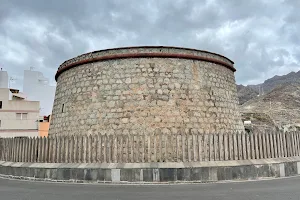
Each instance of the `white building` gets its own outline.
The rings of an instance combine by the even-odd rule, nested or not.
[[[27,101],[25,95],[21,93],[17,90],[6,88],[0,88],[0,137],[5,137],[28,136],[38,136],[38,128],[39,110],[40,106],[38,101]]]
[[[27,99],[33,101],[40,101],[40,114],[46,116],[50,115],[52,113],[52,109],[54,100],[55,92],[55,86],[50,86],[49,84],[49,80],[43,76],[44,75],[40,72],[31,70],[24,70],[24,74],[23,91],[27,96]]]
[[[1,69],[0,74],[0,88],[8,88],[8,73],[6,71],[2,71],[2,67]]]

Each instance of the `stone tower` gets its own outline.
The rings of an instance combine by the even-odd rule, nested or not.
[[[113,134],[148,134],[160,132],[165,134],[172,133],[229,133],[235,131],[240,131],[244,129],[237,106],[238,102],[234,75],[235,69],[232,61],[221,55],[201,50],[173,47],[145,46],[143,47],[130,47],[102,50],[84,54],[66,61],[59,68],[56,75],[57,85],[49,135],[73,135],[102,134],[106,133]]]

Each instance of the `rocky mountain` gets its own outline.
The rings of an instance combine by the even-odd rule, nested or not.
[[[249,86],[237,85],[237,92],[239,100],[239,104],[243,104],[251,99],[256,98],[259,93],[257,91],[250,87]]]
[[[264,125],[274,125],[279,128],[283,128],[289,126],[296,126],[300,127],[300,81],[296,81],[292,83],[286,83],[279,85],[266,94],[262,95],[256,97],[251,99],[240,106],[241,113],[245,120],[256,120],[257,124]],[[263,119],[257,120],[257,116],[262,117],[263,115]]]
[[[276,87],[288,85],[294,83],[300,83],[300,71],[296,72],[292,72],[288,74],[281,76],[277,76],[277,75],[267,80],[260,84],[254,85],[242,86],[244,85],[237,85],[237,90],[240,104],[243,104],[253,98],[257,97],[258,94],[263,95],[261,94],[266,94],[273,90]]]

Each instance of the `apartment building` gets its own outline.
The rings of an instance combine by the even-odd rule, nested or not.
[[[30,137],[39,135],[39,117],[40,105],[39,101],[27,101],[25,95],[18,90],[6,88],[0,88],[0,137],[11,137],[26,136]]]
[[[48,78],[44,77],[43,73],[39,72],[40,71],[28,70],[24,70],[23,91],[26,95],[28,100],[33,101],[39,101],[40,103],[40,113],[42,116],[46,116],[51,115],[54,100],[55,92],[56,87],[50,85],[49,80]]]

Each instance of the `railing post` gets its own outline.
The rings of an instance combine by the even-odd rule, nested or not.
[[[102,163],[103,162],[102,157],[102,138],[101,134],[98,134],[98,138],[97,151],[97,161],[98,163]]]
[[[67,137],[69,137],[69,161],[70,163],[74,163],[74,149],[78,147],[76,146],[75,148],[74,143],[74,136],[72,135]]]
[[[271,154],[271,158],[274,158],[274,141],[273,132],[270,131],[269,133],[270,139],[270,146]]]
[[[102,136],[103,144],[103,162],[106,163],[107,163],[107,143],[108,139],[107,138],[107,134],[105,134]]]
[[[238,149],[237,147],[238,151],[238,154],[237,152],[238,158],[238,160],[241,160],[242,158],[243,153],[243,149],[241,137],[241,133],[239,132],[235,133],[237,134],[237,143]]]
[[[204,161],[209,161],[210,156],[209,158],[210,149],[209,146],[210,146],[209,139],[209,134],[205,133],[204,136]]]
[[[74,137],[74,162],[76,163],[80,163],[79,153],[81,149],[81,146],[79,144],[79,137],[80,136],[76,135]]]
[[[117,162],[117,156],[118,148],[117,141],[118,143],[117,136],[118,135],[112,135],[112,142],[113,140],[112,149],[113,155],[112,162],[115,163]]]
[[[273,142],[274,148],[273,146],[274,150],[274,158],[278,158],[279,157],[278,154],[278,145],[277,136],[277,132],[275,132],[277,131],[273,132],[273,136],[274,144]]]
[[[230,159],[230,153],[229,138],[229,133],[227,133],[225,132],[223,136],[224,138],[224,159],[225,161]]]
[[[53,139],[53,159],[52,157],[53,161],[53,162],[57,163],[59,162],[59,158],[57,157],[59,157],[59,153],[58,150],[59,152],[58,141],[59,140],[57,136],[55,135]]]
[[[200,134],[199,132],[198,137],[198,146],[199,144],[198,148],[199,162],[203,161],[204,159],[203,148],[204,150],[203,145],[203,134]]]
[[[258,134],[258,145],[259,149],[260,159],[264,158],[263,149],[263,145],[262,132],[259,131]]]
[[[266,138],[266,134],[264,131],[262,136],[263,144],[263,153],[264,157],[262,158],[266,159],[268,157],[267,152],[267,145]]]
[[[237,134],[235,131],[233,134],[233,141],[234,155],[234,160],[238,160],[238,152],[239,154],[238,150],[237,135]]]
[[[92,137],[90,134],[87,138],[87,144],[88,142],[87,149],[87,163],[92,163]]]

